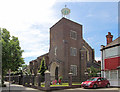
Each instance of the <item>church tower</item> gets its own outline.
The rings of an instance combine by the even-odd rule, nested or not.
[[[47,66],[50,72],[51,80],[52,81],[56,79],[58,80],[59,76],[60,77],[64,78],[61,80],[64,82],[68,82],[68,79],[69,73],[74,73],[72,74],[73,82],[80,82],[85,80],[85,71],[92,66],[94,66],[94,51],[89,45],[83,38],[83,33],[82,35],[83,30],[82,29],[82,25],[70,20],[68,16],[70,13],[70,9],[66,8],[66,5],[61,11],[63,16],[59,21],[50,28],[50,46],[49,53],[45,54],[41,56],[37,59],[38,64],[40,64],[41,59],[44,57],[46,57]],[[32,61],[30,64],[31,66],[31,71],[32,69],[33,65]]]
[[[93,62],[94,60],[93,50],[83,38],[82,33],[82,25],[72,21],[66,18],[65,18],[68,14],[69,16],[70,10],[66,7],[62,9],[63,18],[61,19],[55,24],[50,28],[50,42],[49,59],[49,69],[51,73],[51,80],[59,79],[57,78],[60,76],[64,77],[63,78],[63,81],[66,82],[68,81],[68,75],[71,71],[73,74],[73,81],[79,82],[85,78],[85,73],[84,75],[86,68],[87,70],[87,66],[88,62],[89,64]]]
[[[64,80],[68,81],[68,73],[72,72],[73,74],[73,79],[74,81],[81,80],[80,78],[81,78],[80,76],[84,77],[84,74],[83,74],[87,66],[87,61],[92,63],[93,60],[92,55],[92,50],[90,46],[86,43],[82,36],[82,25],[81,25],[63,17],[61,20],[60,20],[54,25],[50,28],[50,43],[49,60],[50,65],[49,67],[51,74],[51,79],[54,79],[58,77],[58,76],[62,76]]]

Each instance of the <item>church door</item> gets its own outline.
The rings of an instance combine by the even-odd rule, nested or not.
[[[58,80],[58,67],[56,67],[55,72],[55,79]]]

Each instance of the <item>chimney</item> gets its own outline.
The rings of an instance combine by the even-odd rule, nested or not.
[[[110,32],[109,31],[107,36],[106,34],[107,44],[107,45],[112,42],[113,34],[112,36]]]

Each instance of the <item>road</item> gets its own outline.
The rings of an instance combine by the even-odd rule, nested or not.
[[[73,89],[68,89],[56,91],[53,92],[120,92],[120,88],[104,88],[90,89],[86,89],[80,88],[77,88]]]
[[[50,91],[48,92],[120,92],[120,88],[104,88],[90,89],[76,88],[72,89],[66,89],[62,90]],[[4,88],[0,89],[0,92],[1,92],[2,89],[2,92],[45,92],[46,91],[42,91],[35,89],[31,88],[22,86],[23,85],[10,84],[10,91],[9,90],[9,84],[10,83],[6,82],[7,87],[2,87]]]

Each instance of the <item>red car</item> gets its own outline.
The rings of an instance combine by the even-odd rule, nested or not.
[[[81,87],[86,88],[91,88],[104,87],[110,87],[110,83],[109,82],[106,78],[100,77],[93,77],[84,82],[82,82]]]

